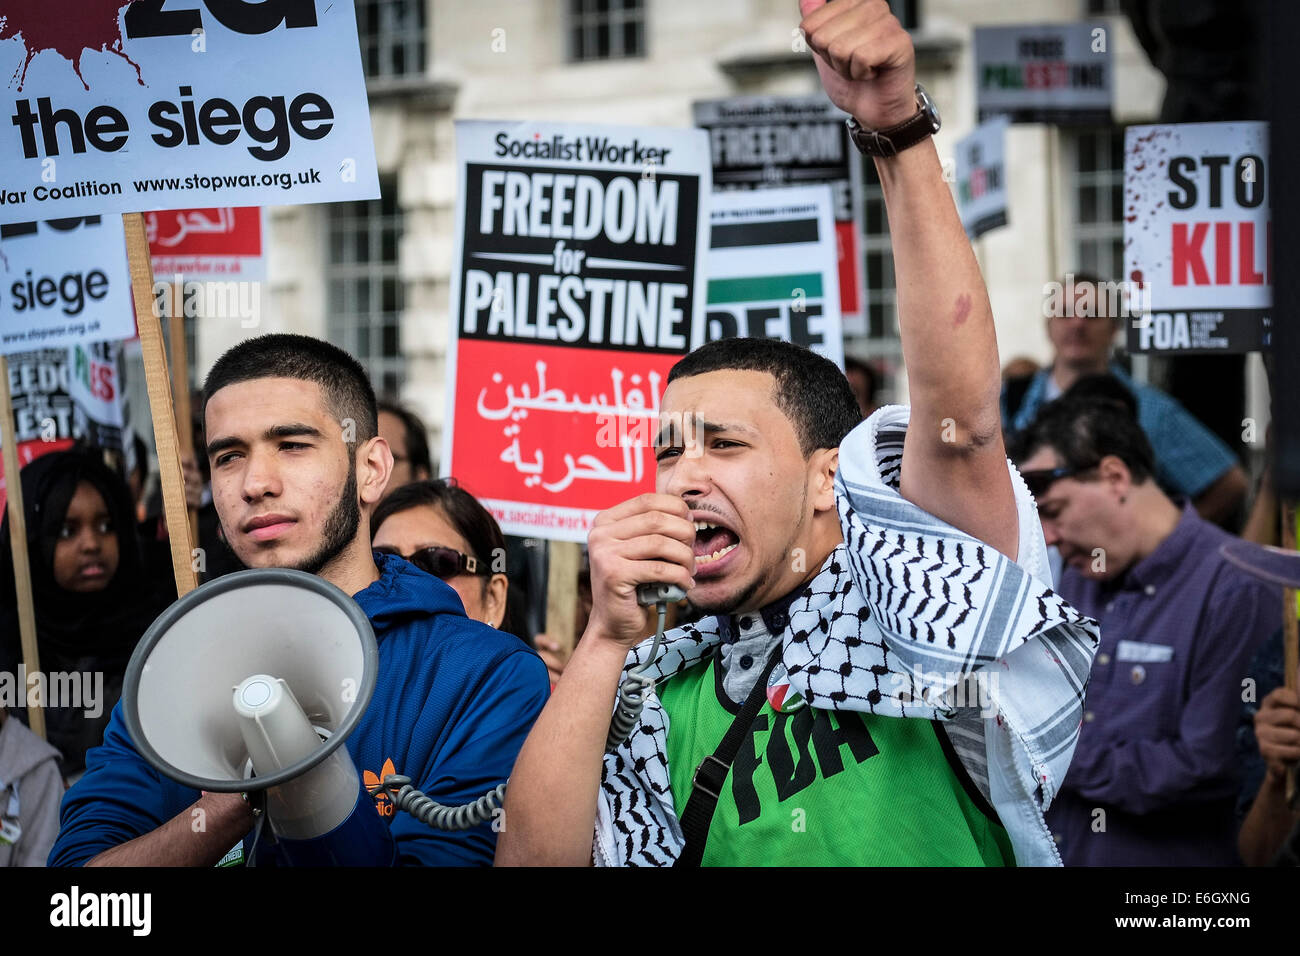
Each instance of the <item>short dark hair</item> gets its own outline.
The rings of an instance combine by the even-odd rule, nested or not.
[[[413,482],[397,489],[383,499],[375,509],[371,522],[372,541],[383,522],[397,513],[424,506],[438,507],[444,514],[453,527],[465,540],[474,556],[493,573],[500,573],[494,567],[502,567],[505,557],[505,540],[497,522],[488,510],[472,495],[458,484],[453,477]]]
[[[770,374],[774,377],[773,401],[793,425],[805,459],[816,449],[838,448],[843,439],[862,419],[860,407],[844,374],[834,363],[804,347],[777,340],[738,337],[722,339],[706,344],[683,358],[672,367],[667,380],[669,384],[678,379],[723,370],[757,371]]]
[[[1014,462],[1021,463],[1043,447],[1051,448],[1063,461],[1063,466],[1082,471],[1094,467],[1105,457],[1113,455],[1121,459],[1127,467],[1135,483],[1141,483],[1155,475],[1155,458],[1150,442],[1135,417],[1123,405],[1109,398],[1093,396],[1060,398],[1044,406],[1031,424],[1011,439],[1008,452]]]
[[[429,474],[433,474],[433,469],[427,435],[427,430],[422,420],[413,412],[396,402],[388,399],[380,399],[377,403],[377,412],[382,413],[386,412],[395,416],[401,421],[406,437],[406,456],[413,471],[422,467]]]
[[[879,376],[876,370],[868,363],[855,357],[846,355],[844,359],[845,373],[855,371],[865,375],[867,382],[867,390],[866,399],[873,404],[879,391]]]
[[[228,350],[220,357],[209,372],[203,386],[203,410],[206,423],[206,407],[216,392],[229,385],[262,378],[279,377],[314,382],[322,388],[329,409],[339,420],[350,419],[354,422],[357,443],[367,441],[377,434],[377,410],[374,390],[363,367],[345,351],[323,340],[301,335],[277,333],[247,339]]]
[[[1115,376],[1109,373],[1101,373],[1081,377],[1060,397],[1065,398],[1092,401],[1108,401],[1122,408],[1136,420],[1138,416],[1138,407],[1136,395]]]

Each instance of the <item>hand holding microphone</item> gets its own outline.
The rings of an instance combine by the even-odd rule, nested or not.
[[[680,599],[655,588],[661,585],[675,586],[685,593],[693,587],[695,528],[684,500],[667,494],[646,493],[598,514],[589,537],[593,606],[587,636],[610,639],[630,649],[645,636],[644,605]]]

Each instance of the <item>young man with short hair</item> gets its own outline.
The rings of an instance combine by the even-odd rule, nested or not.
[[[292,568],[318,575],[353,596],[373,624],[379,655],[377,686],[364,715],[345,743],[359,771],[405,775],[437,801],[452,806],[471,802],[504,780],[549,690],[545,666],[519,640],[466,617],[452,588],[395,556],[375,555],[370,548],[369,517],[390,479],[393,455],[377,432],[375,396],[356,360],[328,343],[297,335],[270,335],[242,342],[217,360],[204,386],[205,429],[214,500],[228,544],[249,568]],[[214,865],[253,829],[253,814],[239,794],[197,793],[162,776],[138,756],[117,708],[100,747],[87,754],[87,775],[63,799],[61,832],[50,857],[50,865]],[[436,831],[401,811],[389,819],[390,845],[373,849],[394,864],[461,865],[491,862],[496,834],[488,822],[463,833]],[[190,824],[195,809],[204,811],[205,829],[196,833]]]
[[[862,424],[850,385],[834,365],[797,346],[760,340],[725,340],[705,346],[675,365],[661,403],[656,490],[599,513],[589,537],[593,601],[590,623],[518,759],[507,797],[508,828],[498,845],[498,864],[1050,864],[1059,862],[1041,817],[1072,754],[1095,629],[1047,589],[1045,551],[1031,501],[1004,457],[998,409],[999,364],[988,297],[929,137],[938,120],[915,81],[912,43],[883,0],[802,0],[803,28],[830,99],[855,120],[854,141],[876,158],[889,213],[912,410],[887,407]],[[670,632],[652,661],[635,590],[640,583],[673,583],[709,618]],[[604,753],[615,694],[632,670],[656,681],[629,738]],[[983,701],[963,699],[979,672],[990,673]],[[719,738],[740,736],[724,761]]]
[[[1141,427],[1128,409],[1108,398],[1076,399],[1066,397],[1046,406],[1031,428],[1013,444],[1012,454],[1037,502],[1045,540],[1058,548],[1064,563],[1060,595],[1101,624],[1101,646],[1094,661],[1077,752],[1058,799],[1047,815],[1066,865],[1230,865],[1237,864],[1235,802],[1241,783],[1235,741],[1246,671],[1259,644],[1279,627],[1281,615],[1275,589],[1234,566],[1219,551],[1233,537],[1197,515],[1191,504],[1172,501],[1154,481],[1154,455]]]

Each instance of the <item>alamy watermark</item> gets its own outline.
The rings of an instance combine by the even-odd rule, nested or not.
[[[998,694],[999,674],[996,670],[983,669],[973,672],[951,672],[927,671],[923,668],[911,674],[892,673],[889,678],[891,695],[906,704],[920,701],[941,710],[952,709],[976,709],[983,718],[994,718],[998,712]]]
[[[597,428],[596,445],[602,448],[638,448],[657,447],[679,449],[683,457],[694,458],[702,456],[704,451],[703,437],[709,430],[705,422],[692,412],[653,414],[634,408],[624,410],[598,413],[595,418]]]
[[[17,672],[0,671],[0,705],[9,708],[21,707],[62,708],[80,709],[88,720],[98,718],[103,712],[103,691],[104,675],[102,671],[69,672],[57,671],[27,671],[26,664],[19,662]]]
[[[242,328],[252,328],[258,324],[260,314],[262,282],[254,280],[237,280],[228,281],[185,279],[177,274],[172,281],[156,280],[153,285],[154,303],[154,314],[159,317],[182,316],[187,318],[238,319]]]
[[[1151,310],[1151,284],[1140,281],[1093,281],[1067,273],[1064,282],[1054,281],[1045,284],[1043,288],[1043,315],[1048,318],[1075,317],[1091,318],[1104,317],[1115,319],[1133,318],[1139,327],[1146,322]]]

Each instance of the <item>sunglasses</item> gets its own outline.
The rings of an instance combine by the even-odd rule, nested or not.
[[[486,575],[490,573],[487,569],[480,570],[481,563],[477,557],[464,554],[451,548],[435,546],[421,549],[409,555],[401,555],[392,550],[378,549],[381,553],[392,554],[403,558],[427,573],[444,580],[449,579],[463,573]]]
[[[1080,467],[1071,467],[1067,466],[1051,469],[1045,469],[1022,471],[1021,476],[1031,494],[1036,499],[1042,497],[1056,481],[1078,475],[1095,469],[1097,464]]]

